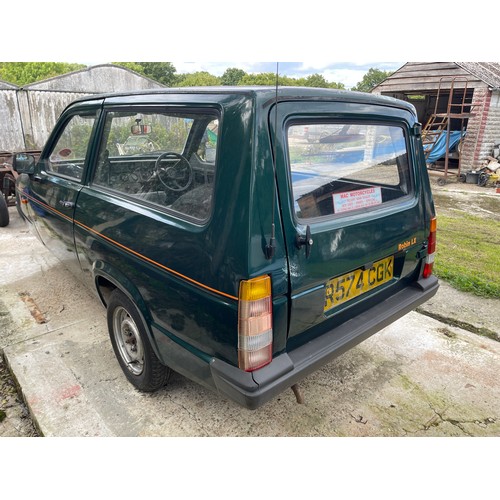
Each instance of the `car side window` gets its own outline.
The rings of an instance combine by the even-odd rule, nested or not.
[[[85,163],[87,158],[92,131],[96,121],[96,114],[79,114],[72,117],[66,124],[44,164],[47,171],[52,173],[70,177],[80,181],[82,177]]]
[[[160,206],[198,220],[206,220],[211,213],[213,184],[215,172],[216,133],[218,121],[211,112],[198,112],[151,111],[144,108],[133,112],[129,110],[107,112],[93,184],[125,195],[137,201]]]

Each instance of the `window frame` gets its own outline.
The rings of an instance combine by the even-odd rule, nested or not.
[[[97,138],[95,159],[88,184],[92,189],[116,196],[134,204],[156,210],[165,214],[188,222],[197,226],[205,226],[211,218],[214,210],[215,194],[215,186],[220,154],[220,141],[217,142],[215,161],[212,163],[203,161],[197,154],[199,145],[205,129],[200,125],[191,127],[185,141],[181,154],[191,161],[192,156],[196,156],[196,163],[212,169],[212,197],[209,212],[205,218],[201,219],[188,214],[117,189],[96,183],[95,179],[99,165],[99,159],[105,140],[107,145],[110,130],[106,131],[108,117],[111,113],[160,114],[173,115],[178,114],[183,115],[187,118],[197,115],[203,115],[207,118],[205,128],[213,119],[218,119],[220,128],[222,123],[222,112],[220,108],[215,106],[202,107],[154,104],[119,104],[121,105],[104,106],[100,119],[101,124]],[[126,156],[117,156],[111,158],[131,158]],[[196,142],[199,136],[200,142]]]
[[[296,225],[315,224],[342,219],[361,217],[368,213],[372,215],[406,204],[416,196],[416,175],[412,151],[411,134],[405,122],[397,120],[369,119],[360,118],[324,117],[298,117],[294,116],[284,122],[284,149],[290,200],[292,218]],[[299,217],[296,212],[292,178],[292,164],[290,159],[289,130],[291,126],[308,126],[321,124],[344,125],[356,125],[393,127],[401,130],[405,144],[407,163],[406,175],[402,175],[402,167],[396,157],[396,166],[400,180],[399,186],[406,183],[408,188],[408,193],[396,199],[381,203],[381,204],[343,212],[313,217]],[[373,182],[374,186],[382,185]]]
[[[43,151],[43,154],[39,161],[41,167],[47,175],[58,177],[83,185],[86,183],[87,173],[89,169],[89,165],[93,156],[93,142],[100,122],[101,114],[101,109],[97,107],[89,109],[77,109],[67,115],[61,123],[46,150]],[[82,175],[78,177],[56,171],[51,168],[51,157],[61,137],[66,130],[68,126],[75,117],[93,117],[94,119],[88,140],[85,155],[83,159],[82,171]]]

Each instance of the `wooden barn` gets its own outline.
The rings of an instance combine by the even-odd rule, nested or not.
[[[411,102],[416,108],[419,119],[423,126],[423,142],[430,171],[437,170],[436,174],[451,175],[481,168],[488,160],[488,156],[497,156],[500,142],[500,62],[408,62],[371,91],[374,93],[390,96]]]
[[[60,114],[67,105],[74,100],[85,95],[123,91],[163,88],[161,84],[126,68],[110,64],[105,64],[90,67],[20,87],[0,81],[0,151],[17,151],[29,149],[41,149],[48,137]]]

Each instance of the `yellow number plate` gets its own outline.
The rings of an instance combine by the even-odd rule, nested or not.
[[[331,279],[326,283],[324,312],[329,310],[385,283],[393,278],[394,266],[394,257],[391,256],[374,263],[372,267],[368,269],[359,269]]]

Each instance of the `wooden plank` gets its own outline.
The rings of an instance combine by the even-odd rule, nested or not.
[[[400,73],[394,73],[390,78],[431,78],[438,79],[442,77],[447,77],[451,78],[456,77],[465,77],[470,80],[474,80],[479,81],[479,78],[463,70],[458,68],[454,69],[446,70],[443,69],[431,71],[432,70],[420,71],[416,71]]]
[[[393,73],[388,79],[399,79],[397,78],[406,79],[410,78],[439,79],[445,77],[453,78],[454,77],[465,77],[471,81],[481,81],[479,78],[457,67],[457,68],[446,70],[442,69],[436,70],[417,71],[397,72]]]
[[[454,62],[409,62],[377,86],[377,92],[392,92],[425,91],[429,92],[438,89],[441,85],[441,89],[446,90],[451,87],[450,81],[455,77],[454,88],[459,89],[464,88],[466,82],[468,88],[484,87],[487,86],[484,82],[459,66]]]
[[[442,70],[446,71],[453,70],[457,68],[463,71],[459,66],[452,62],[448,63],[408,63],[398,70],[403,72],[422,71],[429,71]]]
[[[401,82],[396,82],[392,83],[387,80],[383,83],[376,87],[377,93],[399,93],[397,92],[406,93],[411,93],[415,94],[428,92],[430,93],[438,91],[438,82],[421,82],[412,80]],[[487,88],[488,86],[483,82],[477,82],[474,86],[474,88]],[[443,83],[441,86],[441,90],[447,90],[451,87]],[[455,89],[463,88],[457,83]],[[469,83],[468,89],[472,88]]]

